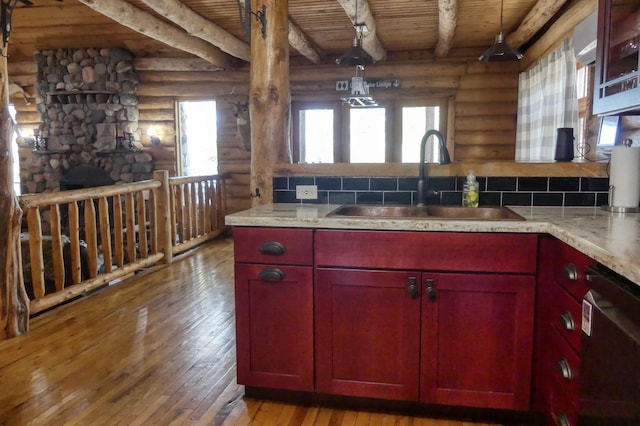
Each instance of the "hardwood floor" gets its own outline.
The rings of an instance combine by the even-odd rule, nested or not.
[[[236,383],[233,287],[233,244],[230,238],[217,240],[175,260],[172,265],[149,271],[43,314],[32,320],[30,332],[22,337],[0,342],[0,425],[263,425],[469,425],[473,423],[411,417],[399,415],[298,406],[243,398],[243,387]]]

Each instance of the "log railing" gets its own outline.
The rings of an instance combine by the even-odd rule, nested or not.
[[[175,177],[170,179],[171,221],[171,235],[173,235],[173,254],[180,253],[219,235],[225,230],[224,217],[226,210],[225,175],[212,175],[210,176],[182,177]]]
[[[167,172],[157,171],[152,180],[140,182],[50,193],[23,195],[18,198],[26,220],[26,230],[23,234],[22,264],[25,283],[30,299],[30,316],[144,268],[160,262],[170,263],[173,255],[182,252],[218,235],[224,230],[224,216],[226,209],[223,176],[187,177],[169,178]],[[43,223],[47,228],[43,236]]]

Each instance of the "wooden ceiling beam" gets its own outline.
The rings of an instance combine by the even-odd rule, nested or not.
[[[359,23],[364,23],[369,31],[363,34],[362,45],[363,49],[372,56],[375,61],[378,61],[386,59],[386,51],[376,34],[376,24],[368,4],[367,0],[358,0],[358,5],[357,16]],[[338,2],[345,11],[354,25],[356,24],[356,9],[354,0],[337,0]]]
[[[435,47],[435,56],[439,58],[446,57],[453,45],[453,39],[455,35],[457,23],[458,4],[457,0],[438,0],[439,22],[439,34],[437,43]]]
[[[303,31],[289,18],[289,28],[288,39],[290,46],[297,50],[302,55],[315,64],[319,64],[324,62],[325,54],[307,38]]]
[[[237,38],[213,22],[204,18],[178,0],[141,0],[157,13],[165,17],[172,22],[182,28],[190,35],[203,40],[217,47],[223,51],[233,56],[249,62],[251,58],[251,52],[250,45]]]
[[[506,39],[507,43],[514,48],[518,48],[531,39],[556,13],[566,2],[566,0],[539,0],[525,17],[517,29],[508,35]]]
[[[190,36],[182,30],[159,19],[147,12],[135,7],[123,0],[77,0],[93,10],[106,16],[123,25],[149,37],[171,46],[192,54],[206,60],[220,69],[228,69],[233,67],[230,57],[218,48],[196,37]]]

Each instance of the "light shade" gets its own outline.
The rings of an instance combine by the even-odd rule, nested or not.
[[[485,62],[502,61],[509,61],[520,60],[523,56],[520,52],[508,45],[504,39],[504,35],[501,31],[495,38],[494,44],[487,49],[478,59]]]
[[[353,41],[352,47],[349,48],[343,55],[336,59],[336,63],[340,65],[346,65],[350,66],[357,65],[369,65],[374,63],[373,58],[362,48],[360,39],[357,36]]]

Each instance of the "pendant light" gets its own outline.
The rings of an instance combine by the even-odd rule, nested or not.
[[[523,56],[519,51],[508,45],[504,37],[503,30],[503,8],[504,0],[501,0],[500,21],[500,32],[495,38],[494,44],[485,51],[478,59],[483,62],[504,61],[520,60]]]
[[[373,58],[362,48],[362,40],[363,32],[366,27],[365,24],[358,23],[358,5],[357,0],[355,0],[355,7],[354,28],[356,32],[352,46],[341,56],[335,61],[338,65],[346,65],[350,66],[357,65],[369,65],[374,62]]]

